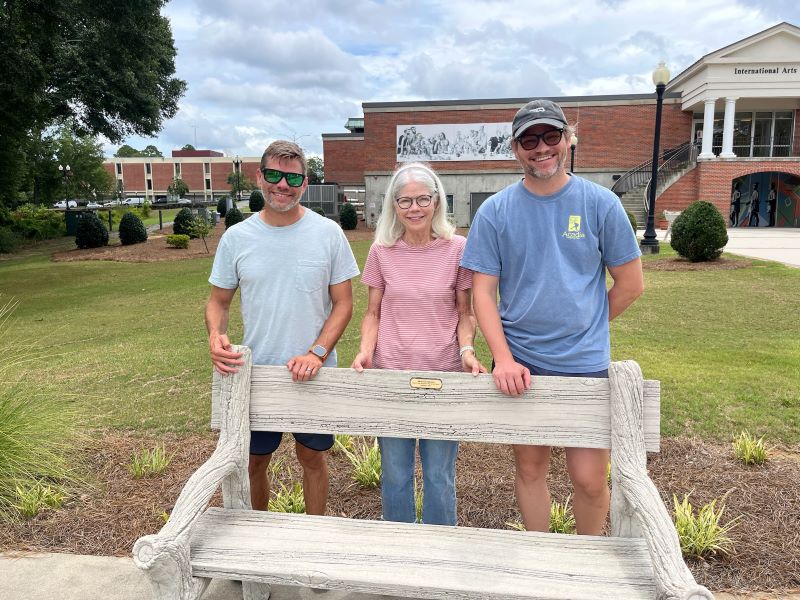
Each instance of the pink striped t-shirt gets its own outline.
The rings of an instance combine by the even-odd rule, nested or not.
[[[459,317],[456,304],[456,291],[472,288],[472,272],[459,266],[466,240],[463,236],[454,235],[450,241],[438,237],[423,247],[411,246],[402,240],[389,247],[372,244],[362,276],[362,282],[368,286],[383,290],[377,344],[373,360],[374,368],[392,369],[458,371],[462,369],[456,330]]]

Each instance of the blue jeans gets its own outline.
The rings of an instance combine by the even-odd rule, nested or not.
[[[423,522],[429,524],[456,525],[455,463],[458,450],[458,441],[451,441],[420,439],[419,443],[423,477]],[[378,437],[382,468],[381,489],[384,520],[414,523],[416,519],[414,488],[415,456],[417,439]]]

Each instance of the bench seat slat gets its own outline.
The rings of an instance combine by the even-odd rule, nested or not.
[[[318,376],[306,383],[293,383],[286,367],[257,365],[252,368],[250,419],[251,430],[391,436],[501,443],[519,443],[597,448],[610,448],[609,380],[559,377],[533,377],[532,388],[521,397],[509,398],[497,391],[491,375],[472,376],[466,373],[367,370],[360,374],[350,369],[322,368]],[[658,451],[660,440],[660,382],[645,380],[644,385],[644,434],[647,451]],[[441,390],[413,388],[411,379],[441,381]],[[219,428],[218,383],[213,390],[212,427]],[[409,410],[408,404],[419,404],[419,410]]]
[[[651,599],[656,595],[649,553],[643,540],[543,534],[525,532],[433,526],[212,508],[199,519],[191,535],[191,560],[193,576],[247,580],[423,598],[464,600],[528,598],[542,599],[559,598],[581,599],[614,598],[618,600]]]

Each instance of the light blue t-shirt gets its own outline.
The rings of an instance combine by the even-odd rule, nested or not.
[[[284,365],[292,357],[306,353],[315,341],[332,309],[329,287],[359,275],[359,269],[343,231],[337,223],[307,209],[305,213],[295,224],[282,227],[269,226],[256,214],[228,229],[220,239],[209,281],[212,285],[227,289],[240,288],[244,335],[243,344],[251,347],[254,364]],[[336,366],[336,354],[333,350],[325,362],[325,366]]]
[[[569,182],[558,192],[550,196],[537,196],[529,192],[520,181],[491,196],[479,208],[471,226],[461,264],[471,270],[499,277],[499,311],[504,332],[511,352],[516,358],[545,369],[574,373],[602,371],[610,364],[610,345],[605,267],[622,265],[641,256],[637,241],[626,214],[617,196],[608,189],[576,176],[571,176]]]

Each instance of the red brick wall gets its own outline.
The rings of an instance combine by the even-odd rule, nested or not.
[[[172,163],[152,163],[152,170],[153,192],[156,193],[165,193],[168,187],[172,181],[174,176],[174,167]]]
[[[655,104],[638,105],[566,107],[564,112],[569,122],[577,125],[578,144],[575,155],[576,170],[589,169],[626,170],[651,158],[655,117]],[[504,109],[451,110],[408,112],[369,112],[365,114],[364,153],[365,170],[390,171],[396,166],[396,125],[511,122],[517,108]],[[681,111],[679,104],[667,104],[662,107],[661,149],[677,146],[690,138],[692,115]],[[432,163],[436,167],[444,167],[450,170],[512,169],[517,167],[516,161],[454,161],[445,163]],[[325,146],[326,171],[332,161],[336,174],[344,172],[347,161],[340,153],[340,147],[329,142]]]
[[[229,190],[230,186],[227,181],[228,176],[234,171],[233,164],[225,162],[215,163],[211,162],[211,169],[212,189],[216,192]]]
[[[668,188],[657,198],[656,205],[656,211],[660,213],[663,209],[674,210],[682,210],[692,203],[698,200],[698,184],[699,168],[696,168],[687,173],[680,179]]]
[[[366,140],[331,140],[323,138],[324,172],[324,178],[326,182],[334,182],[342,185],[363,184],[366,167]]]
[[[146,192],[145,171],[145,167],[143,163],[123,163],[122,167],[124,184],[126,194],[130,195],[134,193],[139,193],[143,194]]]
[[[190,190],[190,192],[202,193],[204,190],[204,178],[203,163],[181,163],[181,179],[186,183]]]
[[[710,202],[716,206],[725,217],[728,213],[733,179],[753,173],[764,172],[784,172],[800,176],[800,161],[751,161],[701,161],[694,170],[690,172],[662,193],[657,200],[656,210],[660,212],[665,209],[680,210],[696,200],[702,200]]]

